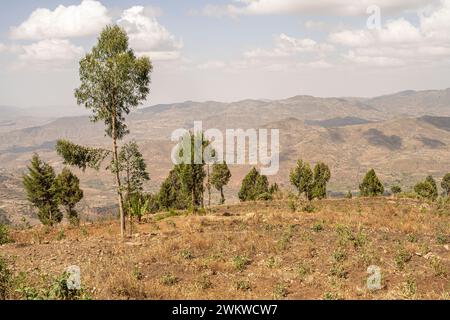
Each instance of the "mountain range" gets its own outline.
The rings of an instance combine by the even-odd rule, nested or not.
[[[131,133],[126,139],[135,139],[140,145],[149,169],[151,181],[145,188],[154,193],[171,168],[170,153],[175,144],[170,139],[171,133],[178,128],[191,129],[195,121],[203,121],[203,128],[232,129],[266,128],[280,130],[280,172],[268,178],[289,189],[288,177],[290,170],[299,158],[315,163],[321,161],[329,164],[333,175],[328,189],[337,193],[356,189],[366,170],[374,168],[386,185],[400,184],[405,189],[411,188],[417,181],[430,174],[439,179],[450,170],[450,89],[445,90],[409,91],[372,98],[320,98],[309,96],[297,96],[280,100],[246,100],[230,103],[210,101],[161,104],[133,111],[127,118]],[[21,176],[24,172],[33,152],[37,152],[59,170],[63,167],[62,160],[55,154],[54,147],[57,140],[63,138],[85,145],[110,148],[110,141],[105,136],[103,124],[92,124],[87,116],[65,117],[56,118],[46,117],[40,118],[22,114],[13,108],[1,107],[0,127],[0,217],[18,224],[24,216],[31,222],[36,221],[32,210],[26,203],[21,184]],[[74,170],[79,176],[86,195],[83,205],[84,211],[92,215],[114,203],[113,180],[109,175],[88,170],[84,173]],[[226,191],[229,201],[236,201],[236,194],[243,177],[250,166],[231,166],[233,177]]]

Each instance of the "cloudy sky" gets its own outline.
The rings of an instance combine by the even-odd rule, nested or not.
[[[167,103],[189,100],[211,100],[230,101],[248,98],[261,98],[272,99],[304,94],[319,96],[372,96],[410,89],[441,89],[450,87],[450,0],[190,0],[162,0],[158,1],[138,0],[19,0],[0,2],[0,105],[24,107],[55,106],[67,107],[76,105],[72,92],[78,83],[77,63],[84,54],[90,50],[102,28],[107,24],[116,23],[127,29],[131,45],[138,55],[148,55],[153,60],[152,91],[147,104]],[[376,13],[379,8],[381,25],[377,25]]]

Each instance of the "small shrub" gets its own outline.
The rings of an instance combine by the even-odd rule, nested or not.
[[[181,250],[180,255],[181,257],[186,260],[192,260],[194,257],[191,251],[187,249],[182,251]]]
[[[412,258],[412,254],[405,249],[404,247],[400,247],[397,252],[395,258],[395,263],[397,267],[399,270],[403,270],[407,262],[408,263]]]
[[[335,262],[330,270],[330,275],[342,279],[346,279],[348,275],[348,273],[342,265]]]
[[[61,241],[65,239],[66,237],[64,230],[60,230],[57,236],[57,241]]]
[[[441,245],[444,245],[448,243],[448,235],[442,232],[438,232],[436,236],[436,242]]]
[[[325,292],[327,293],[324,293],[323,299],[326,300],[338,300],[339,298],[338,294],[330,292]]]
[[[240,291],[249,291],[251,290],[251,286],[249,281],[245,280],[240,280],[236,282],[236,289]]]
[[[200,289],[205,290],[206,290],[212,287],[212,283],[207,275],[201,275],[197,282],[197,285]]]
[[[391,187],[391,190],[392,194],[396,195],[401,193],[402,191],[401,187],[397,185],[395,185]]]
[[[416,281],[413,279],[409,279],[403,284],[402,289],[402,294],[407,298],[412,298],[415,296],[417,289]]]
[[[241,272],[242,271],[244,270],[247,265],[251,262],[249,258],[245,256],[243,256],[237,255],[239,256],[235,256],[233,260],[233,265],[236,270]]]
[[[171,274],[166,274],[162,276],[161,281],[162,284],[168,286],[172,286],[179,282],[179,280],[175,275]]]
[[[287,297],[288,293],[288,291],[284,284],[282,283],[278,283],[275,287],[273,293],[274,299],[278,300],[283,298]]]
[[[6,262],[3,258],[0,257],[0,300],[6,300],[8,297],[10,293],[12,285],[13,280],[12,276],[12,272],[9,269]]]
[[[322,223],[318,221],[319,222],[315,222],[312,228],[314,232],[318,233],[319,232],[323,231],[324,229],[324,228]]]
[[[344,250],[340,249],[338,249],[333,253],[333,257],[334,261],[338,263],[342,262],[347,258],[347,254]]]
[[[304,277],[311,273],[311,266],[305,263],[300,263],[297,269],[297,273],[300,279],[304,279]]]
[[[269,257],[266,263],[266,264],[268,268],[272,269],[276,267],[277,267],[278,263],[278,261],[273,257]]]
[[[295,200],[291,199],[289,199],[288,202],[288,206],[291,212],[293,212],[293,213],[297,211],[297,204]]]
[[[0,245],[6,244],[12,242],[12,241],[9,234],[9,230],[7,226],[1,223],[0,224]]]
[[[447,273],[445,267],[442,262],[438,257],[433,257],[430,261],[430,265],[432,268],[436,277],[446,277],[447,275]]]
[[[414,234],[408,234],[406,238],[407,240],[408,241],[412,243],[417,243],[418,240],[416,235]]]

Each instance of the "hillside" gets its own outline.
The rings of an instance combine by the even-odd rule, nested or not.
[[[191,128],[194,121],[203,121],[203,128],[233,129],[240,128],[264,128],[280,130],[280,172],[269,179],[289,189],[288,174],[299,157],[312,162],[323,161],[330,165],[332,172],[330,190],[334,192],[345,192],[356,189],[364,173],[370,168],[374,168],[387,186],[398,183],[408,189],[425,176],[432,173],[438,180],[450,170],[447,161],[450,157],[450,120],[450,115],[449,90],[417,92],[411,91],[371,99],[355,98],[319,98],[308,96],[298,96],[287,99],[273,101],[261,100],[246,100],[230,103],[212,102],[189,102],[153,106],[135,111],[127,118],[131,132],[127,139],[136,139],[141,146],[152,180],[146,187],[146,191],[155,192],[172,167],[170,156],[174,143],[169,140],[172,132],[178,128]],[[0,168],[6,182],[0,183],[0,192],[3,196],[0,206],[11,221],[20,221],[22,217],[17,215],[16,205],[26,204],[21,188],[21,177],[33,152],[37,152],[59,170],[63,167],[62,162],[53,149],[57,139],[65,138],[80,144],[110,148],[110,143],[101,124],[92,124],[87,116],[60,118],[45,124],[18,129],[11,128],[2,134],[0,141]],[[99,208],[114,204],[113,182],[110,176],[88,170],[84,173],[77,171],[86,194],[84,208],[97,212]],[[235,202],[238,189],[242,179],[251,167],[247,166],[231,166],[233,177],[225,192],[230,203]]]
[[[6,257],[15,276],[26,271],[26,277],[20,277],[17,286],[28,290],[13,293],[16,298],[23,298],[38,290],[43,294],[51,284],[53,278],[59,277],[68,266],[75,265],[80,267],[84,298],[99,299],[449,299],[450,286],[449,211],[444,215],[434,205],[403,199],[376,198],[374,199],[330,200],[314,202],[315,212],[292,212],[285,201],[213,207],[211,213],[201,216],[186,215],[182,212],[147,216],[141,224],[135,226],[133,236],[122,243],[118,239],[119,227],[116,222],[85,224],[80,227],[47,229],[40,227],[12,232],[14,243],[1,246],[2,255]],[[367,290],[368,268],[371,264],[380,267],[381,287],[376,291]]]

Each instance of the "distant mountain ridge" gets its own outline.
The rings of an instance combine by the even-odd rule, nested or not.
[[[136,110],[126,118],[131,133],[126,139],[136,139],[140,145],[149,168],[151,181],[145,190],[155,192],[172,167],[170,156],[174,144],[170,139],[171,133],[178,128],[191,129],[195,121],[203,121],[203,128],[232,129],[264,128],[280,130],[280,172],[268,179],[278,182],[282,187],[289,188],[289,171],[300,157],[313,163],[320,161],[328,163],[333,171],[329,190],[339,192],[356,189],[365,171],[373,167],[388,187],[394,183],[409,187],[429,173],[439,179],[450,170],[450,89],[426,91],[407,91],[375,98],[318,98],[311,96],[299,96],[278,100],[258,100],[250,99],[228,103],[211,101],[203,102],[188,101],[183,103],[161,104]],[[33,152],[37,152],[60,171],[64,165],[53,149],[56,139],[68,139],[80,144],[110,148],[110,140],[106,138],[103,123],[92,124],[87,116],[60,118],[43,122],[26,122],[20,116],[13,121],[23,121],[18,125],[0,127],[2,138],[0,142],[0,172],[5,172],[0,180],[0,206],[3,216],[12,221],[19,221],[16,216],[18,203],[27,208],[20,179]],[[89,170],[84,173],[74,170],[80,176],[87,203],[94,203],[97,208],[106,207],[114,203],[113,181],[109,175]],[[235,201],[238,187],[250,166],[231,166],[233,177],[226,191],[228,200]]]

